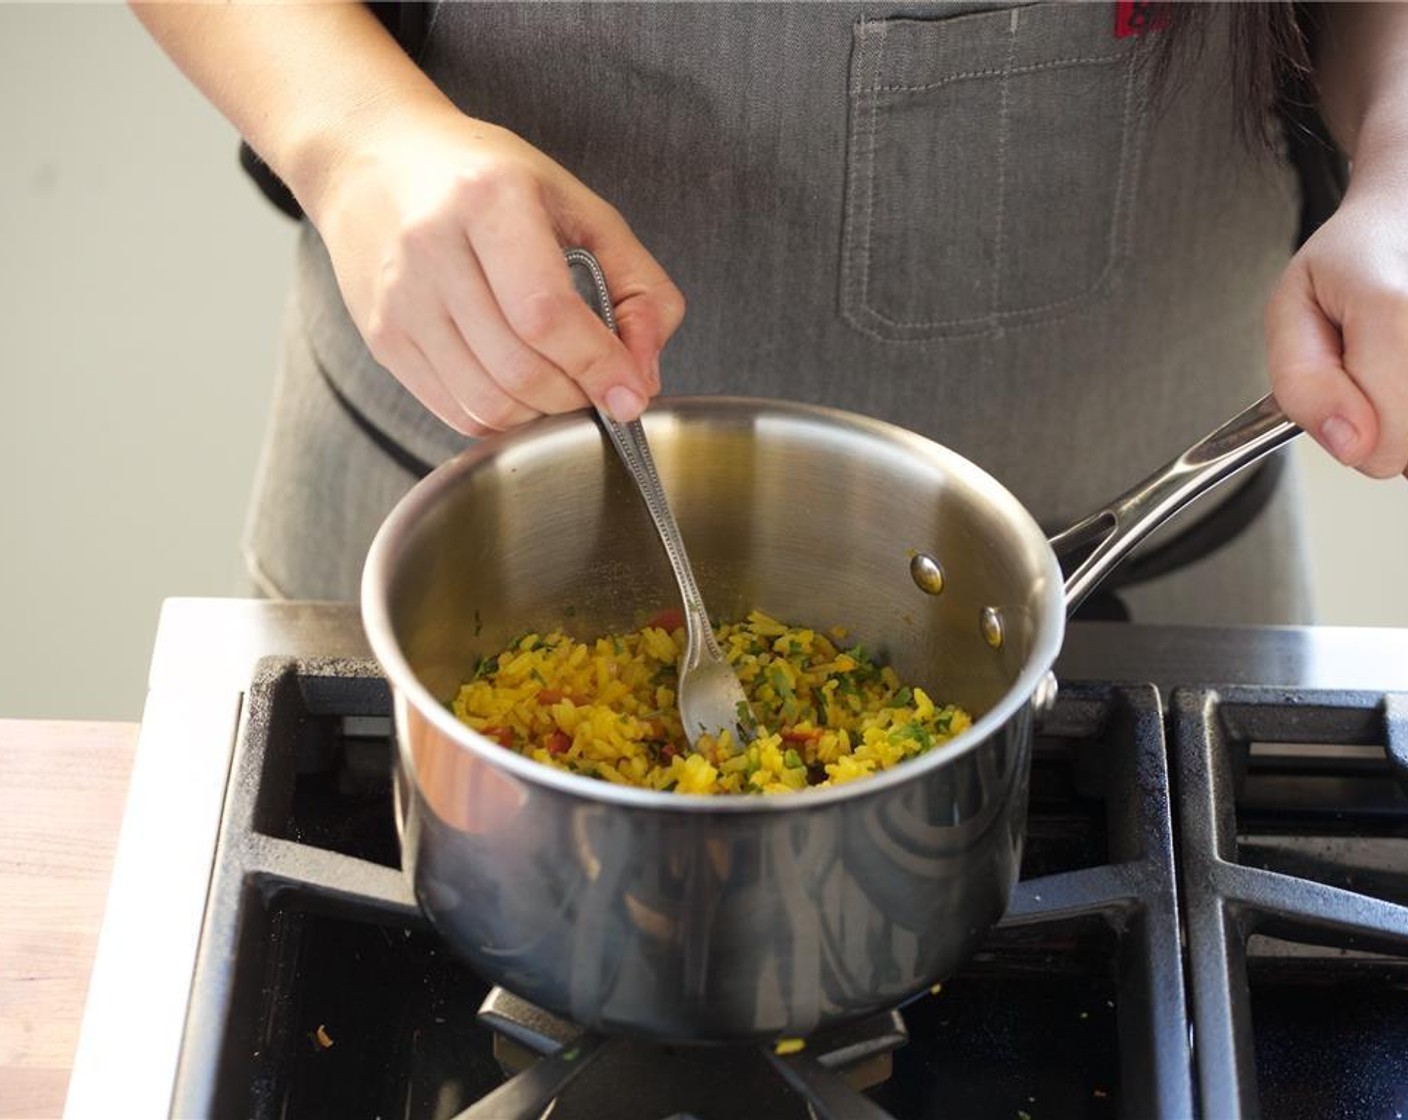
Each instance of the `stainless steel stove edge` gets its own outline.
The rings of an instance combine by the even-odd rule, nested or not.
[[[157,1116],[169,1113],[230,761],[238,730],[244,692],[257,661],[264,656],[361,658],[370,656],[355,608],[348,604],[278,603],[240,600],[172,599],[164,603],[155,641],[148,692],[114,868],[64,1114],[66,1118],[109,1117],[116,1106],[123,1115]]]
[[[115,1105],[126,1115],[156,1116],[169,1114],[231,752],[238,732],[243,694],[260,657],[369,658],[355,604],[172,598],[163,607],[154,647],[146,708],[65,1113],[71,1119],[111,1115]],[[1325,689],[1408,690],[1408,631],[1395,629],[1146,627],[1121,624],[1075,624],[1057,667],[1065,678],[1152,682],[1161,686],[1242,683]]]

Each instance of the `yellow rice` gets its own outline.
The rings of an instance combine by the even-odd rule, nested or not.
[[[717,740],[705,736],[691,750],[680,724],[674,689],[685,634],[674,618],[630,632],[581,643],[561,633],[527,634],[499,655],[485,659],[451,704],[454,714],[469,727],[541,763],[610,782],[694,794],[779,793],[855,780],[936,748],[971,725],[970,715],[954,705],[937,706],[921,688],[905,686],[890,667],[877,665],[859,646],[841,649],[846,633],[838,627],[828,634],[785,625],[756,610],[743,622],[718,629],[721,645],[749,695],[758,721],[758,735],[750,744],[735,744],[727,732]]]

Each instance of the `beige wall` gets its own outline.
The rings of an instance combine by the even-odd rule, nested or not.
[[[0,519],[6,538],[0,557],[0,715],[138,718],[158,609],[165,595],[241,595],[245,589],[237,544],[273,370],[274,336],[290,261],[293,225],[267,207],[237,169],[235,132],[183,81],[123,6],[0,5],[0,371],[5,388],[0,420]]]
[[[237,539],[271,381],[276,326],[290,259],[293,227],[265,205],[235,167],[236,136],[157,52],[124,7],[0,6],[0,369],[5,392],[0,417],[0,525],[0,715],[137,719],[159,604],[165,596],[243,594]],[[1408,625],[1408,597],[1401,588],[1408,548],[1408,484],[1374,485],[1340,470],[1309,446],[1300,449],[1310,477],[1323,621],[1343,624]]]

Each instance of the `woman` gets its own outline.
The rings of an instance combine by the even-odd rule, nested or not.
[[[1355,168],[1343,205],[1292,258],[1299,207],[1296,175],[1284,157],[1241,141],[1231,85],[1234,11],[1174,8],[1162,29],[1115,4],[887,6],[883,5],[439,5],[408,54],[364,7],[139,7],[141,19],[287,185],[306,213],[278,392],[247,543],[252,569],[270,595],[353,597],[366,545],[385,512],[421,471],[479,435],[594,402],[629,420],[658,392],[736,392],[823,402],[889,419],[937,439],[988,468],[1053,530],[1089,511],[1264,391],[1267,375],[1286,411],[1344,464],[1387,478],[1408,465],[1408,227],[1400,201],[1408,171],[1408,23],[1402,6],[1331,7],[1315,46],[1321,109]],[[1253,525],[1214,556],[1128,593],[1141,621],[1303,622],[1309,611],[1293,488],[1284,487]],[[593,249],[612,283],[622,338],[613,340],[574,294],[560,255],[568,244]],[[1289,6],[1256,13],[1265,28],[1289,28]]]

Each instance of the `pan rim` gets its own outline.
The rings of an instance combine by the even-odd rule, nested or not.
[[[588,410],[541,418],[512,431],[485,438],[438,466],[397,503],[377,532],[364,563],[360,603],[363,627],[374,655],[395,691],[456,748],[519,780],[565,796],[665,813],[707,813],[752,814],[797,812],[845,801],[861,800],[918,779],[978,750],[1024,709],[1055,662],[1064,641],[1066,619],[1063,576],[1055,554],[1035,519],[1003,485],[972,461],[933,440],[886,421],[814,404],[737,396],[658,397],[642,419],[644,423],[705,409],[825,421],[905,447],[934,460],[993,505],[1015,534],[1035,547],[1039,541],[1042,573],[1032,598],[1044,608],[1036,622],[1036,639],[1018,674],[997,702],[939,750],[853,782],[776,796],[710,795],[656,791],[597,780],[550,767],[509,750],[460,723],[415,675],[396,638],[386,597],[398,542],[457,480],[483,462],[520,443],[562,428],[597,424]],[[423,789],[405,735],[398,735],[398,753],[417,790]]]

